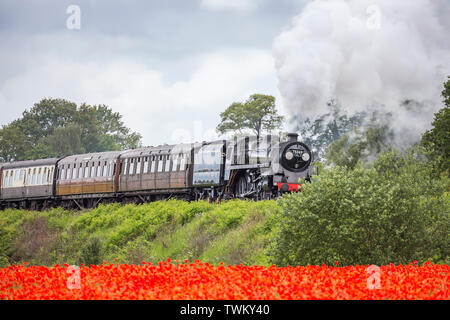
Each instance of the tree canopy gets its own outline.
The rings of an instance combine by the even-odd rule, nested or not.
[[[246,129],[252,130],[257,136],[261,136],[262,130],[270,131],[280,127],[284,121],[284,117],[277,114],[274,97],[269,95],[253,94],[249,98],[245,103],[236,102],[232,103],[225,111],[220,114],[221,122],[216,129],[218,133],[223,134],[227,132],[241,132]]]
[[[141,135],[130,130],[121,120],[122,116],[105,105],[92,105],[83,104],[78,107],[75,103],[62,99],[45,98],[28,110],[23,111],[21,118],[15,120],[0,129],[0,161],[23,160],[63,156],[80,153],[99,152],[140,147]]]
[[[383,151],[391,149],[391,142],[394,135],[389,123],[392,122],[390,113],[381,113],[374,111],[364,125],[344,134],[338,139],[331,143],[326,150],[325,157],[328,163],[340,166],[344,166],[350,168],[354,168],[359,161],[364,161],[373,160]]]
[[[443,101],[445,105],[444,108],[440,109],[434,116],[434,120],[432,123],[432,129],[424,133],[422,137],[422,144],[429,150],[431,159],[436,162],[437,168],[439,171],[447,175],[450,171],[450,79],[444,85],[444,90],[442,91]]]
[[[315,159],[319,161],[323,160],[325,156],[327,147],[333,142],[337,140],[347,133],[359,127],[362,123],[367,114],[365,112],[361,112],[350,115],[343,111],[341,106],[334,100],[331,100],[327,105],[330,111],[328,112],[313,118],[305,118],[300,115],[296,115],[289,121],[294,127],[294,131],[299,132],[300,133],[301,141],[309,146],[313,150],[315,150]]]

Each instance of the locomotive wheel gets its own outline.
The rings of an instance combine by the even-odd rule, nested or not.
[[[244,174],[239,177],[236,183],[235,194],[238,197],[243,197],[250,189],[250,185],[248,177],[246,174]]]

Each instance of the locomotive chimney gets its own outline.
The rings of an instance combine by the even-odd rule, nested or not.
[[[298,141],[298,134],[296,133],[289,133],[287,134],[288,138],[289,143],[290,142],[294,142]]]

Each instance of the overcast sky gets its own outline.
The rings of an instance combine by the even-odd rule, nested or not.
[[[326,111],[326,102],[332,98],[342,102],[349,110],[358,111],[371,104],[378,104],[397,114],[396,125],[401,122],[418,134],[429,127],[435,111],[442,107],[440,93],[450,71],[450,18],[450,1],[446,0],[151,0],[102,0],[0,0],[0,126],[9,123],[44,98],[63,98],[77,103],[104,104],[123,115],[126,126],[142,134],[144,146],[216,139],[215,129],[220,119],[219,114],[233,102],[244,101],[253,93],[274,94],[280,114],[318,115]],[[413,116],[396,112],[401,101],[412,99],[424,106]]]
[[[126,126],[142,134],[144,145],[172,143],[188,139],[209,139],[220,120],[219,114],[234,101],[243,101],[252,93],[270,94],[279,98],[276,73],[271,52],[274,38],[290,25],[292,18],[300,12],[304,4],[302,0],[163,0],[137,1],[64,1],[31,1],[1,0],[0,5],[0,124],[6,124],[21,116],[22,112],[45,97],[62,98],[78,103],[105,104],[122,114]],[[80,8],[80,24],[78,29],[72,11],[66,12],[71,4]],[[280,112],[285,113],[280,101],[276,101]]]

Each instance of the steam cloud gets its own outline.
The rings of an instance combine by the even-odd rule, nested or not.
[[[331,0],[316,0],[307,4],[299,15],[295,17],[289,29],[282,33],[275,39],[273,51],[279,82],[279,87],[284,105],[292,115],[299,115],[310,118],[327,112],[326,103],[334,98],[350,113],[367,110],[368,106],[375,106],[393,114],[393,126],[396,132],[413,140],[431,126],[433,114],[443,106],[441,94],[443,83],[450,74],[450,51],[449,22],[450,4],[449,0]],[[415,107],[405,108],[399,107],[405,100],[412,101]]]

